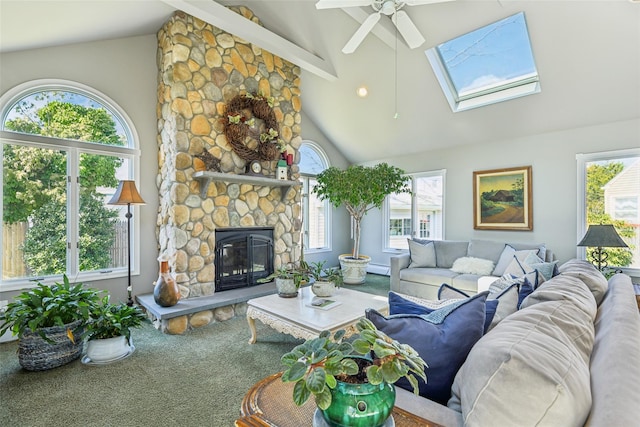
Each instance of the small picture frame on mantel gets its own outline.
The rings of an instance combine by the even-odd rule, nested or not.
[[[485,230],[514,230],[529,231],[533,230],[532,183],[532,166],[478,171],[473,171],[473,199],[474,229]]]

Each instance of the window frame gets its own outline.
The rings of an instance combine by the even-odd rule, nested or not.
[[[82,154],[91,154],[116,156],[128,161],[128,176],[140,183],[140,154],[138,134],[132,121],[123,109],[108,96],[88,86],[73,81],[53,79],[42,79],[27,82],[14,87],[0,97],[0,154],[4,154],[4,144],[13,144],[67,152],[67,245],[66,274],[75,281],[90,281],[119,278],[128,276],[127,266],[84,272],[79,272],[79,250],[77,246],[80,237],[78,228],[79,194],[79,159]],[[17,101],[32,94],[45,91],[62,91],[75,93],[84,96],[101,105],[117,120],[124,131],[128,142],[128,146],[118,146],[73,140],[16,132],[4,129],[4,124],[11,109]],[[35,287],[37,281],[47,285],[62,280],[61,274],[42,277],[36,276],[12,279],[2,279],[0,274],[0,292],[11,291]],[[139,206],[133,205],[131,224],[131,275],[140,275],[140,215]],[[3,176],[0,172],[0,188],[4,188]],[[0,197],[0,212],[3,212],[3,197]],[[4,268],[0,259],[0,272]],[[4,244],[0,236],[0,245]]]
[[[587,164],[591,162],[610,160],[623,159],[631,157],[640,157],[640,148],[628,149],[589,153],[579,153],[576,155],[577,167],[577,219],[576,242],[580,241],[587,231],[586,216],[586,172]],[[622,267],[612,266],[626,274],[635,277],[640,276],[640,268]],[[576,247],[576,254],[578,259],[586,260],[587,256],[587,247]]]
[[[302,195],[301,199],[303,215],[302,236],[302,243],[305,254],[323,253],[332,251],[332,207],[328,200],[323,201],[325,213],[325,238],[326,246],[321,248],[308,248],[309,234],[309,194],[311,190],[309,180],[318,176],[300,171],[300,178],[302,181]],[[325,168],[329,168],[331,165],[328,157],[320,145],[313,141],[309,140],[303,140],[299,150],[306,146],[313,150],[320,158],[324,162]]]
[[[441,226],[442,232],[442,239],[445,239],[445,221],[446,217],[445,213],[446,185],[446,169],[429,171],[413,173],[405,175],[411,178],[411,225],[411,237],[415,237],[415,229],[419,234],[421,222],[418,213],[418,204],[416,196],[417,183],[417,179],[420,178],[440,176],[442,180],[442,222]],[[382,210],[383,214],[382,223],[382,234],[383,238],[382,245],[382,252],[395,254],[400,253],[407,252],[409,249],[394,248],[390,246],[390,240],[391,236],[389,227],[391,218],[390,199],[387,195],[385,199]]]

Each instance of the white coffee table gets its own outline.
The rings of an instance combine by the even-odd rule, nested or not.
[[[332,308],[325,310],[308,306],[314,297],[309,286],[300,288],[298,298],[283,298],[275,294],[257,298],[247,301],[247,318],[251,333],[250,344],[255,343],[257,338],[255,323],[256,319],[278,331],[302,339],[316,338],[324,329],[333,332],[345,328],[347,337],[357,332],[355,325],[358,319],[364,316],[366,308],[372,308],[383,314],[388,314],[388,297],[370,294],[342,287],[338,289],[335,294],[327,299],[338,301],[340,304]]]

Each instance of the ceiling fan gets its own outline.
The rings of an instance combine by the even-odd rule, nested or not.
[[[401,10],[405,5],[412,6],[423,5],[448,1],[453,0],[319,0],[316,4],[317,9],[343,8],[350,7],[371,6],[375,12],[369,15],[347,43],[342,50],[343,53],[348,54],[354,52],[364,39],[377,23],[382,15],[390,16],[392,21],[410,48],[413,49],[420,46],[426,41],[405,11]]]

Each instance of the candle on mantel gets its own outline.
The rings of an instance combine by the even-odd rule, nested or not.
[[[292,153],[288,153],[286,157],[286,161],[288,166],[291,166],[293,162],[293,155]]]

